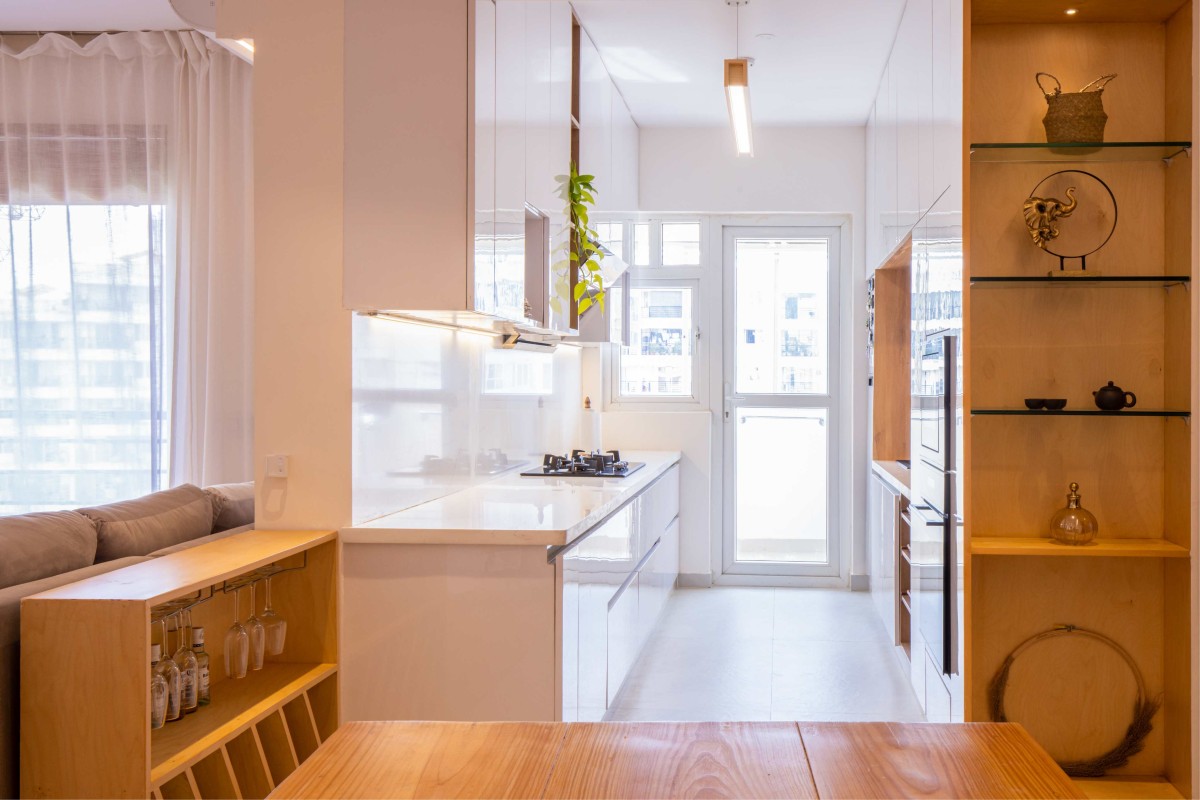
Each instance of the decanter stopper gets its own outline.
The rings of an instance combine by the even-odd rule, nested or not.
[[[1098,524],[1095,516],[1080,505],[1079,485],[1073,481],[1069,487],[1070,491],[1067,497],[1067,507],[1057,511],[1051,520],[1050,531],[1051,537],[1058,543],[1069,545],[1086,545],[1094,539],[1098,530]]]

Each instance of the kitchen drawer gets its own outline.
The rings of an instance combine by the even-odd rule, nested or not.
[[[674,465],[643,492],[639,499],[641,506],[639,512],[641,549],[639,553],[643,556],[679,514],[679,466]]]
[[[607,621],[607,654],[608,658],[606,704],[612,704],[639,651],[641,640],[639,634],[639,591],[640,575],[635,573],[617,594],[609,601]]]
[[[640,640],[643,645],[653,631],[674,587],[678,574],[679,544],[679,534],[678,517],[669,526],[652,549],[652,553],[640,572],[639,597],[639,627]]]

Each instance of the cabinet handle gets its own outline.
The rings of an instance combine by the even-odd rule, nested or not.
[[[640,572],[657,550],[661,543],[661,536],[648,550],[645,555],[630,572],[608,603],[608,608],[610,611],[620,598],[633,580]]]

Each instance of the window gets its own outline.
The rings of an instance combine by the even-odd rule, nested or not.
[[[0,205],[0,274],[11,278],[0,282],[0,514],[57,509],[142,495],[168,485],[168,390],[170,373],[164,348],[164,311],[169,297],[163,289],[163,206],[159,205]]]
[[[621,349],[619,360],[619,394],[624,397],[693,397],[694,350],[693,345],[695,291],[693,287],[652,288],[636,286],[630,289],[630,345]]]
[[[700,264],[700,245],[701,227],[699,222],[664,222],[661,226],[662,252],[662,266],[696,266]]]
[[[628,344],[612,351],[612,402],[639,402],[654,401],[694,402],[698,396],[697,361],[698,312],[702,249],[702,223],[694,219],[668,220],[633,221],[625,226],[625,251],[633,258],[628,275]],[[623,324],[621,287],[614,287],[610,300],[615,309],[611,316],[614,333]]]

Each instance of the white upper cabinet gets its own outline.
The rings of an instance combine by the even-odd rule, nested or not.
[[[610,78],[591,39],[584,30],[580,36],[580,155],[578,168],[581,174],[590,174],[596,177],[595,185],[597,190],[595,211],[610,210],[610,201],[612,150],[612,96],[614,92]]]
[[[609,187],[606,210],[632,215],[638,208],[639,130],[621,94],[614,89],[611,94],[611,116],[612,122],[611,145],[611,173],[608,183]]]
[[[909,0],[873,107],[867,132],[868,164],[868,259],[875,269],[935,205],[939,214],[959,215],[961,211],[962,20],[960,3],[955,0]]]
[[[471,324],[501,320],[549,331],[570,333],[572,317],[566,212],[558,177],[568,172],[571,156],[572,54],[572,10],[567,0],[345,0],[344,142],[345,146],[343,305],[353,310],[401,312],[452,323]],[[581,36],[581,169],[597,175],[599,209],[636,210],[637,130],[587,34]]]
[[[474,193],[473,223],[474,227],[474,272],[473,295],[467,298],[463,310],[495,315],[499,309],[497,279],[498,252],[497,247],[499,194],[497,190],[498,138],[498,118],[499,104],[497,78],[498,54],[498,15],[494,0],[468,0],[475,8],[473,73],[474,117]],[[410,294],[407,301],[411,305],[402,305],[397,308],[419,308],[419,301]],[[401,302],[405,302],[407,296],[400,294]]]
[[[527,91],[529,83],[526,19],[527,3],[522,0],[496,0],[496,150],[495,173],[496,208],[495,259],[496,313],[506,319],[521,320],[525,319],[525,210],[527,183],[526,157]]]

